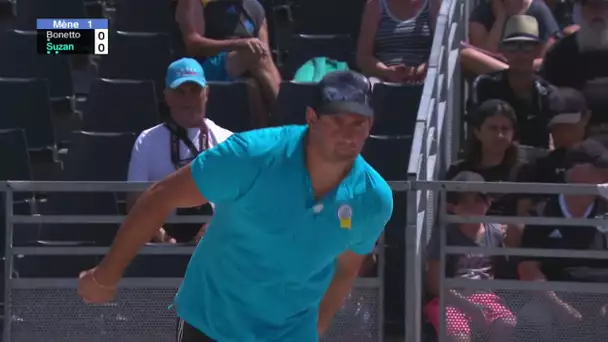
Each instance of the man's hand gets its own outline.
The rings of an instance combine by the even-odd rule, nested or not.
[[[85,303],[91,304],[98,303],[106,303],[113,299],[116,293],[116,282],[111,282],[105,283],[103,279],[98,279],[97,268],[94,268],[89,270],[81,272],[79,276],[78,289],[78,293]]]
[[[170,236],[162,226],[157,232],[153,240],[154,242],[161,243],[169,243],[174,244],[176,243],[176,239]]]

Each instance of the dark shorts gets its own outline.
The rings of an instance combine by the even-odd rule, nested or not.
[[[178,318],[178,322],[176,332],[176,342],[216,342],[212,339],[199,330],[194,327],[183,320]]]

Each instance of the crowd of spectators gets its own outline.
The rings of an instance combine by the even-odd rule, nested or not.
[[[469,24],[469,41],[461,45],[461,65],[471,85],[465,116],[468,128],[462,159],[450,166],[444,179],[457,181],[592,184],[602,184],[608,181],[608,137],[606,129],[608,102],[608,72],[605,61],[608,56],[608,0],[549,1],[517,0],[490,0],[481,2],[473,9]],[[425,310],[428,321],[438,328],[437,296],[445,295],[447,336],[449,341],[471,341],[477,339],[496,341],[534,340],[549,341],[567,340],[590,341],[607,339],[606,320],[606,298],[585,299],[585,293],[541,291],[530,296],[517,291],[447,289],[440,294],[440,276],[470,279],[516,279],[535,282],[562,281],[605,283],[607,279],[605,260],[538,257],[493,257],[474,254],[446,256],[446,270],[439,269],[440,251],[439,227],[435,227],[429,245],[427,284],[431,299]],[[606,235],[602,227],[586,226],[581,227],[475,223],[446,225],[446,245],[464,246],[530,248],[557,250],[608,250]],[[607,200],[600,196],[464,193],[447,193],[447,211],[457,215],[530,216],[558,218],[603,218]]]

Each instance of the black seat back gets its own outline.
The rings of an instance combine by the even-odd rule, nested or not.
[[[248,85],[244,82],[209,82],[209,94],[207,108],[207,117],[215,122],[219,126],[234,132],[243,132],[254,128],[249,98]]]
[[[419,105],[422,92],[422,85],[414,84],[377,83],[374,87],[372,101],[375,113],[375,121],[372,133],[376,135],[408,135],[413,134]]]
[[[317,87],[315,83],[289,82],[282,82],[277,102],[277,111],[278,121],[282,124],[304,124],[306,121],[306,108],[313,105],[317,94]]]
[[[18,79],[0,78],[0,93],[3,97],[0,119],[0,128],[23,128],[25,132],[29,148],[34,149],[48,148],[55,145],[55,138],[54,134],[48,88],[45,80],[37,79]]]
[[[83,121],[83,130],[94,132],[129,132],[138,134],[142,131],[154,126],[159,123],[158,103],[156,98],[154,82],[149,81],[123,80],[97,79],[91,86],[89,95],[87,99]]]

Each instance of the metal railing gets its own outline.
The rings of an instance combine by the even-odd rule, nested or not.
[[[606,242],[607,235],[605,213],[593,218],[524,217],[510,216],[463,216],[449,215],[445,201],[447,192],[477,192],[497,194],[538,194],[591,195],[600,196],[603,185],[543,184],[523,183],[414,182],[411,191],[431,191],[439,194],[440,201],[437,225],[440,243],[439,322],[438,341],[451,341],[447,337],[448,330],[453,332],[455,326],[461,333],[469,332],[474,341],[498,341],[496,334],[512,333],[510,341],[608,341],[608,316],[605,311],[608,306],[608,284],[593,282],[542,281],[536,282],[530,281],[497,279],[493,280],[467,279],[460,277],[447,277],[445,273],[448,255],[469,255],[493,257],[521,257],[575,259],[608,259],[608,250],[589,250],[453,246],[447,244],[446,231],[455,228],[452,224],[467,223],[525,224],[526,229],[536,229],[540,226],[559,226],[572,228],[584,226],[596,227]],[[456,290],[472,304],[498,312],[502,310],[500,318],[508,321],[509,330],[499,330],[493,325],[473,321],[469,316],[464,321],[459,319],[459,314],[468,311],[453,302],[446,302],[446,292]],[[582,318],[573,316],[565,321],[548,301],[543,301],[541,293],[551,291],[580,312]],[[511,259],[511,265],[516,267],[517,260]],[[608,276],[608,263],[606,269],[601,271]],[[496,308],[498,302],[503,309]]]
[[[463,0],[446,0],[442,2],[437,20],[429,62],[429,66],[418,111],[414,136],[409,162],[407,180],[412,182],[434,180],[441,175],[455,158],[458,151],[462,124],[460,118],[464,104],[464,82],[459,65],[459,51],[461,42],[466,38],[470,2]],[[423,257],[428,234],[428,227],[433,226],[435,200],[432,192],[424,190],[414,192],[409,192],[407,200],[407,224],[405,236],[406,268],[405,272],[406,296],[405,311],[406,341],[416,342],[421,340],[422,282],[424,263]]]
[[[76,229],[85,229],[84,225],[89,223],[104,224],[119,224],[125,216],[92,215],[18,215],[13,212],[14,194],[19,192],[38,193],[71,192],[139,192],[148,187],[148,183],[102,182],[40,182],[10,181],[0,183],[0,192],[4,192],[6,233],[4,331],[4,342],[94,342],[98,341],[131,342],[173,341],[175,335],[176,317],[168,308],[181,281],[181,274],[168,277],[126,277],[120,284],[120,290],[115,301],[105,305],[86,305],[77,297],[77,269],[72,277],[40,277],[35,275],[23,276],[14,268],[17,260],[45,256],[44,267],[63,267],[63,264],[54,264],[49,258],[63,256],[81,259],[87,257],[103,255],[108,250],[108,246],[43,246],[37,245],[17,246],[13,244],[15,231],[19,230],[21,225],[44,224],[70,224]],[[336,316],[331,327],[324,337],[323,341],[366,342],[383,341],[383,269],[384,257],[383,248],[378,248],[378,275],[374,278],[359,278],[340,312]],[[194,246],[165,246],[159,247],[147,246],[141,250],[140,255],[155,255],[160,256],[181,255],[186,257],[192,253]],[[211,216],[171,216],[166,223],[205,223]],[[402,191],[406,189],[401,183],[396,183],[394,189]],[[84,267],[93,267],[94,263]]]

